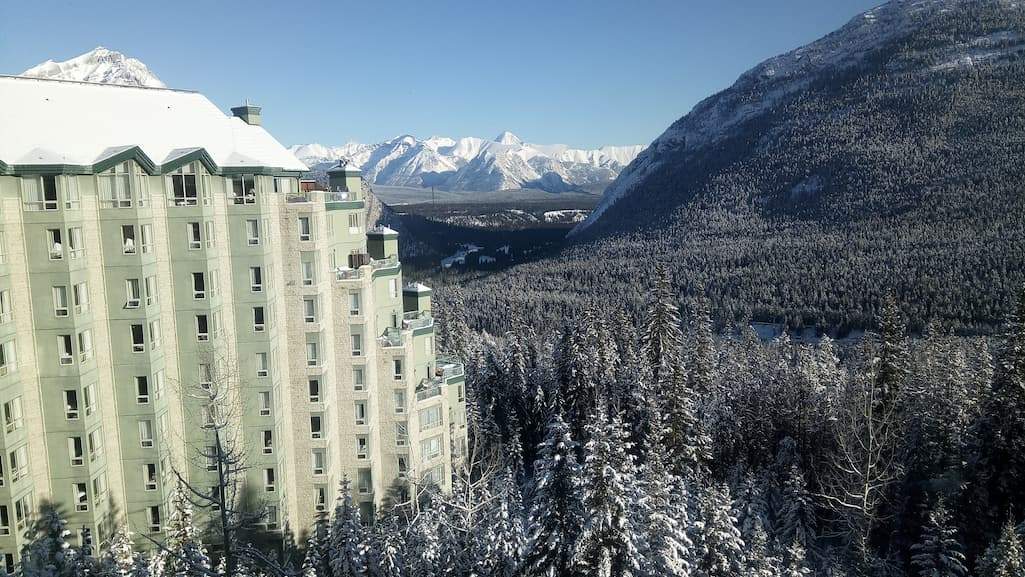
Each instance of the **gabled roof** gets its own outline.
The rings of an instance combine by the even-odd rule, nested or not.
[[[148,88],[20,77],[0,76],[0,172],[27,171],[34,168],[72,167],[86,171],[101,170],[120,160],[135,158],[150,172],[164,172],[177,167],[185,157],[202,161],[213,171],[250,168],[288,172],[304,172],[309,169],[260,126],[249,125],[238,118],[227,115],[200,93],[190,91]]]

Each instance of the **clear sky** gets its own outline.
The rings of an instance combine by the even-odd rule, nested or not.
[[[516,0],[449,0],[277,1],[177,0],[173,3],[142,0],[3,0],[0,15],[0,73],[15,74],[47,59],[64,60],[101,45],[140,59],[170,87],[200,90],[225,110],[247,98],[264,107],[264,125],[285,144],[312,142],[338,144],[347,141],[377,142],[400,134],[492,137],[508,129],[527,141],[589,147],[607,144],[647,144],[703,98],[728,86],[744,71],[764,59],[818,39],[880,0]]]

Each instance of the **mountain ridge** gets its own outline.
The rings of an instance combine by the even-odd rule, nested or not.
[[[64,61],[49,60],[23,71],[20,76],[25,76],[49,79],[68,80],[109,84],[157,88],[166,88],[165,84],[140,61],[126,56],[122,53],[99,46],[88,52]]]

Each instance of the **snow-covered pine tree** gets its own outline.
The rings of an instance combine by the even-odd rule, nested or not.
[[[699,523],[695,524],[694,539],[697,560],[694,574],[698,577],[740,577],[745,575],[744,550],[745,545],[731,513],[731,500],[728,486],[716,484],[706,488],[699,498],[701,518]]]
[[[652,443],[649,447],[642,475],[645,498],[644,506],[646,539],[645,554],[645,567],[648,575],[664,577],[690,577],[691,571],[692,543],[687,535],[689,520],[686,501],[685,486],[682,481],[674,476],[666,465],[667,454],[661,439],[665,435],[664,428],[656,413],[653,417]]]
[[[529,518],[527,546],[522,565],[524,577],[562,577],[571,575],[573,553],[582,522],[582,505],[580,501],[580,468],[576,458],[577,445],[572,438],[569,427],[557,412],[550,418],[544,442],[540,446],[538,459],[535,465],[535,486]]]
[[[495,478],[493,493],[496,497],[494,508],[486,519],[487,527],[482,537],[484,545],[482,574],[491,577],[513,577],[519,569],[525,547],[524,515],[521,495],[515,474],[511,468],[507,468]]]
[[[406,574],[412,577],[439,577],[443,575],[441,531],[446,520],[439,504],[433,500],[421,508],[409,527],[407,531],[407,546],[405,550]]]
[[[136,554],[130,530],[127,525],[122,525],[114,532],[109,541],[106,549],[101,556],[99,562],[99,572],[102,577],[133,577],[136,572]]]
[[[920,577],[965,577],[968,573],[965,563],[965,558],[962,547],[956,536],[956,529],[951,523],[950,515],[942,499],[938,499],[936,504],[929,513],[919,542],[911,546],[911,563]]]
[[[68,540],[70,533],[66,526],[66,521],[52,503],[44,503],[40,508],[40,514],[28,533],[30,541],[22,550],[21,573],[23,577],[77,577],[78,561],[78,552],[72,548]]]
[[[812,547],[817,519],[813,499],[806,486],[804,476],[796,464],[792,464],[789,468],[780,496],[778,516],[777,538],[780,543],[789,543],[796,540],[804,549]]]
[[[171,512],[165,535],[165,541],[153,558],[151,568],[154,577],[209,577],[212,570],[211,562],[201,541],[194,523],[192,505],[188,498],[187,488],[180,482],[172,494],[171,503]]]
[[[880,390],[879,402],[885,405],[896,402],[902,393],[907,381],[909,370],[909,353],[907,344],[906,327],[895,299],[891,296],[887,296],[884,300],[879,320],[879,338],[880,342],[876,375],[876,385]]]
[[[405,561],[403,557],[404,544],[398,527],[393,517],[388,517],[379,520],[372,529],[369,541],[367,572],[367,577],[405,577]]]
[[[631,519],[631,500],[636,494],[636,473],[633,458],[629,451],[627,436],[619,416],[608,417],[600,410],[591,427],[591,438],[586,447],[586,458],[583,470],[583,484],[584,522],[574,555],[574,563],[581,570],[598,577],[631,577],[641,573],[641,556],[638,547],[640,536]]]
[[[746,561],[747,568],[746,577],[780,577],[781,573],[780,560],[771,554],[769,547],[769,538],[761,522],[755,522],[749,539],[744,542],[747,544]]]
[[[1025,555],[1020,537],[1017,533],[1013,522],[1009,519],[1004,525],[997,540],[987,549],[985,553],[978,561],[977,574],[981,577],[1025,577]]]
[[[580,322],[572,324],[567,324],[557,345],[556,352],[556,373],[559,386],[559,393],[566,420],[569,425],[574,438],[583,440],[586,436],[588,419],[594,410],[596,398],[595,388],[596,384],[592,374],[582,327]]]
[[[677,372],[682,370],[681,348],[683,341],[680,315],[670,283],[668,271],[665,265],[660,264],[655,267],[655,284],[650,295],[648,306],[641,329],[641,348],[650,368],[653,382],[672,382],[680,377]]]
[[[806,555],[806,551],[799,541],[793,539],[787,547],[784,556],[781,577],[806,577],[812,573],[812,570],[808,567]]]
[[[743,539],[748,542],[759,528],[765,533],[770,525],[770,516],[769,505],[766,493],[767,485],[763,475],[757,475],[748,468],[736,491],[736,496],[733,503],[732,514]]]
[[[698,395],[707,395],[712,391],[717,360],[717,355],[708,300],[702,296],[696,300],[691,320],[691,331],[687,361],[687,372],[690,389]]]
[[[314,528],[307,542],[303,561],[300,572],[302,577],[329,577],[329,570],[322,555],[324,548],[321,536],[324,528],[318,523]]]
[[[346,476],[340,483],[340,488],[329,531],[329,566],[333,577],[362,577],[366,571],[365,530],[360,518],[360,513],[353,501],[350,488],[350,482]]]

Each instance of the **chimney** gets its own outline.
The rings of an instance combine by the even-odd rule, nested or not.
[[[231,109],[232,114],[250,125],[258,126],[261,125],[261,107],[249,104],[248,99],[244,105],[232,108]]]

